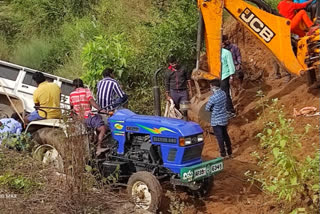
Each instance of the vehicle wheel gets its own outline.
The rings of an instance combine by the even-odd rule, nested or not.
[[[132,198],[137,207],[147,210],[151,212],[155,212],[158,209],[161,202],[162,190],[162,188],[159,182],[155,176],[148,172],[144,171],[140,171],[131,175],[128,181],[128,186],[127,188],[129,196],[130,197]]]
[[[48,144],[43,144],[45,145],[39,145],[35,150],[33,153],[33,158],[37,160],[41,161],[45,164],[51,165],[56,168],[59,172],[64,172],[64,167],[63,160],[61,156],[57,150],[52,146]]]
[[[210,191],[214,184],[214,180],[213,176],[206,178],[201,181],[199,181],[196,183],[200,185],[196,188],[188,188],[188,192],[192,195],[198,197],[203,197],[207,195]]]
[[[0,104],[0,118],[10,118],[11,116],[14,112],[10,106],[5,104]]]
[[[41,128],[32,134],[33,141],[34,140],[38,145],[34,150],[32,156],[33,154],[33,158],[42,162],[53,166],[60,172],[65,172],[64,168],[66,167],[65,160],[66,162],[66,151],[64,139],[66,139],[66,137],[64,133],[61,129],[55,128]]]

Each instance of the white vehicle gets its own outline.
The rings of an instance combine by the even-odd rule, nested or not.
[[[13,103],[15,107],[20,113],[24,110],[29,113],[35,110],[34,108],[33,95],[36,88],[36,83],[32,80],[32,76],[37,70],[32,69],[14,64],[3,61],[0,60],[0,117],[10,117],[14,110]],[[67,79],[43,72],[47,80],[56,83],[61,89],[61,108],[69,108],[69,94],[73,91],[72,85],[72,81]],[[8,97],[10,97],[11,103]]]
[[[0,60],[0,118],[9,117],[15,112],[24,114],[24,112],[31,113],[34,109],[33,94],[36,89],[36,83],[32,80],[32,76],[37,70],[32,69]],[[50,163],[63,172],[63,163],[62,158],[58,151],[60,146],[59,141],[56,137],[60,134],[65,135],[65,127],[60,119],[43,119],[45,120],[34,121],[28,124],[25,131],[31,133],[34,139],[39,145],[35,150],[33,156],[37,159],[46,163]],[[61,89],[61,102],[60,107],[64,109],[69,109],[69,95],[73,90],[72,81],[67,79],[43,72],[47,80],[48,81],[56,83]],[[34,138],[40,135],[41,137]]]

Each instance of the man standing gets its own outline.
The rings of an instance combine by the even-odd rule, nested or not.
[[[225,49],[229,50],[232,54],[232,56],[235,68],[235,74],[236,80],[232,80],[237,83],[234,85],[237,87],[237,91],[241,90],[244,77],[244,74],[241,67],[241,54],[240,50],[237,45],[230,42],[227,35],[223,35],[222,40]]]
[[[114,78],[113,74],[114,70],[110,68],[106,68],[103,72],[103,75],[104,79],[100,80],[97,85],[97,101],[99,105],[103,108],[107,110],[111,110],[118,106],[126,101],[127,101],[127,95],[124,93],[119,84]]]
[[[61,92],[60,88],[57,84],[50,82],[50,83],[46,81],[45,77],[42,72],[37,72],[33,74],[32,79],[36,82],[37,86],[37,89],[35,90],[33,94],[33,98],[35,105],[36,110],[32,112],[28,115],[25,118],[25,122],[28,123],[32,121],[45,119],[49,119],[60,118],[61,116],[61,112],[59,108],[60,106],[60,96]],[[40,108],[43,107],[53,107],[52,109],[48,108]]]
[[[175,106],[176,109],[180,109],[179,104],[183,101],[187,101],[188,99],[188,86],[191,91],[191,86],[190,75],[183,66],[180,66],[177,61],[175,57],[173,57],[173,56],[169,58],[169,65],[167,70],[166,71],[165,76],[165,80],[166,94],[167,100],[173,99]]]
[[[224,47],[224,43],[222,43],[221,58],[221,69],[222,67],[221,74],[221,89],[225,92],[226,96],[226,107],[229,119],[230,118],[236,117],[235,113],[235,109],[234,109],[230,93],[230,81],[233,81],[233,74],[235,74],[235,67],[233,62],[232,53],[226,49]]]
[[[227,131],[228,117],[226,109],[226,101],[227,97],[225,93],[225,92],[220,89],[220,81],[219,79],[215,79],[210,82],[211,89],[213,93],[213,94],[209,99],[208,103],[206,105],[205,109],[206,111],[210,111],[212,112],[211,117],[211,125],[213,128],[214,133],[218,142],[221,157],[225,158],[227,154],[230,159],[232,156],[232,151],[231,142]]]
[[[90,128],[95,128],[99,132],[98,137],[98,141],[97,145],[96,154],[99,155],[104,151],[107,149],[102,149],[102,141],[104,136],[106,132],[106,127],[102,118],[101,115],[97,114],[93,115],[91,111],[91,106],[95,107],[98,111],[102,109],[100,107],[94,100],[91,92],[88,88],[84,88],[83,80],[79,79],[74,79],[73,82],[74,91],[69,95],[71,110],[72,108],[77,115],[77,117],[80,121],[84,119],[85,124]]]

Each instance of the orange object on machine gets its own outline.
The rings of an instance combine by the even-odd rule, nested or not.
[[[305,36],[304,28],[301,27],[305,24],[307,28],[310,28],[313,24],[305,10],[301,10],[297,13],[295,14],[296,10],[305,8],[308,4],[308,2],[302,3],[294,3],[290,1],[286,0],[282,0],[278,5],[278,8],[279,12],[282,16],[291,20],[291,31],[295,34],[299,35],[299,37],[301,37]]]

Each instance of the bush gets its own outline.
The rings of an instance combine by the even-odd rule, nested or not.
[[[262,133],[256,135],[259,137],[262,150],[260,153],[255,152],[254,154],[258,159],[262,170],[258,172],[247,172],[247,175],[253,180],[255,180],[261,183],[263,190],[272,195],[276,196],[277,200],[281,202],[284,200],[287,204],[286,208],[290,210],[302,206],[310,211],[315,211],[319,209],[319,152],[315,149],[316,151],[312,157],[308,156],[300,161],[294,152],[301,148],[300,142],[310,129],[309,125],[305,126],[305,134],[296,134],[292,124],[295,121],[286,118],[281,108],[277,107],[277,101],[276,99],[270,107],[269,112],[264,114],[265,118],[269,118],[264,122],[265,127]]]
[[[66,15],[69,14],[69,11],[66,4],[64,0],[15,0],[10,4],[14,9],[14,11],[20,18],[22,25],[24,34],[32,35],[36,35],[40,32],[51,32],[59,25],[63,22]]]
[[[168,56],[175,55],[191,71],[195,63],[196,36],[198,17],[197,3],[182,0],[158,1],[145,0],[141,3],[115,0],[106,1],[88,0],[90,1],[76,0],[13,0],[6,3],[8,8],[6,17],[11,17],[5,23],[9,22],[1,31],[4,36],[10,38],[9,44],[16,44],[11,57],[5,57],[15,63],[20,64],[36,69],[66,77],[82,76],[92,88],[101,77],[102,70],[106,67],[113,67],[126,90],[136,92],[130,92],[135,100],[144,99],[143,103],[152,103],[152,94],[148,93],[152,86],[152,79],[154,71],[161,67],[166,66]],[[81,59],[84,66],[81,70],[78,65],[80,52],[82,53]],[[8,33],[3,34],[3,30],[8,28]],[[146,112],[140,106],[136,105],[141,111]],[[3,45],[8,44],[4,39]],[[102,35],[103,39],[97,39]],[[88,73],[82,74],[83,70]]]
[[[17,45],[14,53],[11,59],[10,60],[17,64],[18,64],[35,69],[42,70],[43,70],[45,64],[50,54],[53,49],[52,45],[48,40],[39,38],[32,38],[28,41],[25,41],[18,44]]]
[[[11,191],[12,191],[15,193],[27,193],[31,191],[32,191],[40,186],[40,184],[33,181],[27,178],[22,175],[17,175],[7,172],[0,176],[0,187],[4,187]]]
[[[18,19],[15,15],[11,13],[10,8],[6,7],[1,7],[1,3],[0,5],[0,9],[1,11],[0,18],[0,22],[1,30],[0,28],[1,40],[3,42],[5,41],[11,44],[15,38],[16,34],[20,32],[21,25]]]
[[[0,140],[2,137],[2,142],[1,146],[3,146],[11,149],[15,149],[19,151],[29,151],[32,147],[33,143],[31,140],[31,135],[28,133],[24,133],[24,132],[18,135],[10,133],[6,133],[6,132],[4,133],[0,133]],[[1,126],[0,128],[1,130]]]
[[[126,44],[124,36],[121,34],[117,35],[101,36],[97,36],[94,40],[86,44],[86,45],[83,49],[82,57],[83,65],[87,71],[83,76],[83,79],[87,85],[88,84],[90,88],[95,89],[96,84],[98,80],[102,79],[102,72],[105,68],[109,67],[114,69],[117,76],[121,78],[127,66],[127,59],[130,55],[130,50]]]
[[[66,78],[71,79],[79,78],[84,72],[84,71],[80,57],[81,54],[77,51],[73,53],[72,53],[70,57],[66,58],[64,58],[64,62],[63,66],[59,66],[54,72],[54,74],[58,76],[62,76]]]
[[[170,55],[174,55],[179,58],[181,63],[186,64],[188,68],[193,68],[195,63],[194,59],[196,58],[196,38],[197,34],[198,12],[197,6],[194,2],[190,2],[181,0],[176,0],[171,2],[170,9],[167,13],[163,18],[163,21],[154,26],[151,30],[151,36],[150,43],[147,50],[150,61],[156,63],[154,68],[167,63],[167,59]]]
[[[69,77],[73,75],[69,73],[70,67],[73,74],[78,74],[77,78],[82,75],[83,70],[81,67],[80,54],[84,45],[89,41],[93,40],[95,36],[100,35],[101,31],[99,24],[94,21],[96,20],[85,17],[80,19],[76,18],[72,19],[72,21],[64,23],[60,28],[56,36],[48,36],[48,40],[50,40],[53,48],[42,66],[44,70],[56,73],[58,73],[54,70],[59,69],[59,74],[65,77]],[[69,66],[73,63],[80,63],[75,65],[74,69]],[[61,73],[62,69],[66,71],[66,73]],[[66,66],[69,68],[62,68]],[[78,57],[77,59],[74,57]]]
[[[165,4],[156,4],[153,2],[146,1],[147,7],[125,2],[112,0],[107,4],[103,2],[99,5],[97,20],[105,27],[104,31],[106,36],[101,36],[97,37],[92,41],[88,42],[83,51],[82,58],[86,72],[83,77],[87,84],[91,87],[95,87],[96,82],[100,79],[102,70],[106,67],[113,67],[116,71],[118,78],[123,84],[125,89],[130,96],[129,102],[130,108],[140,113],[151,113],[153,100],[151,90],[154,71],[161,67],[166,66],[168,57],[174,55],[179,58],[181,63],[187,66],[190,72],[194,66],[196,55],[196,42],[198,15],[197,7],[195,2],[188,2],[181,0],[166,1]],[[136,10],[145,12],[142,14],[137,12]],[[133,11],[129,6],[137,9]],[[139,99],[139,103],[133,102]]]
[[[99,23],[93,18],[88,17],[84,17],[80,19],[78,18],[74,18],[70,21],[65,23],[60,27],[59,31],[60,37],[56,39],[59,46],[61,49],[61,46],[65,46],[65,49],[76,50],[80,49],[84,46],[85,46],[87,42],[93,40],[95,36],[100,36],[103,32]],[[59,44],[59,40],[60,42],[62,44]]]
[[[22,24],[23,30],[24,35],[34,35],[40,32],[45,32],[54,35],[58,27],[64,23],[64,21],[69,20],[73,17],[81,17],[83,16],[92,10],[92,6],[96,3],[96,0],[56,0],[14,0],[10,2],[11,7],[15,10],[13,12],[19,16]]]
[[[3,60],[9,60],[10,50],[10,48],[5,37],[0,35],[0,59]]]

